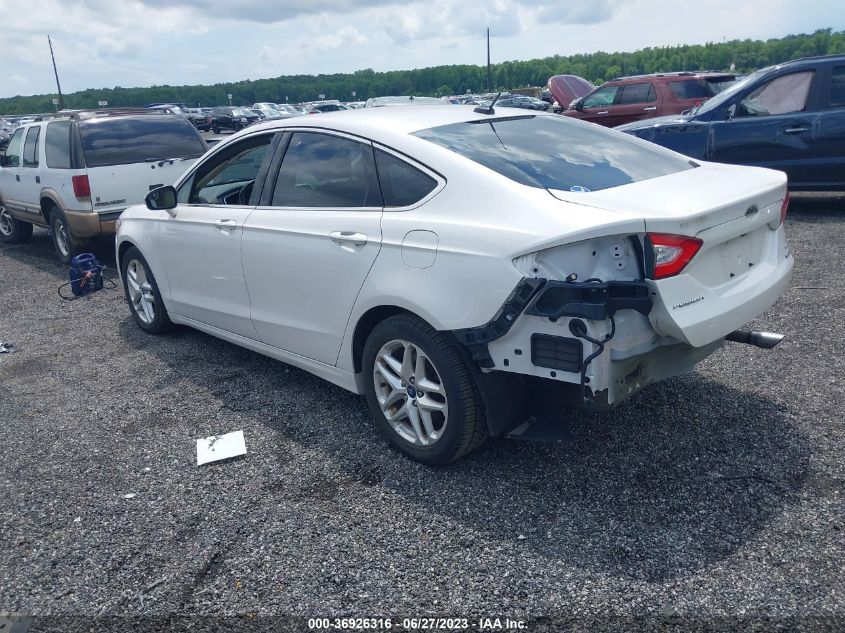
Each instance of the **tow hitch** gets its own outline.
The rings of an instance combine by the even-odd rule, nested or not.
[[[728,334],[725,338],[726,341],[738,342],[755,346],[764,349],[772,349],[786,337],[784,335],[775,333],[757,331],[737,330]]]

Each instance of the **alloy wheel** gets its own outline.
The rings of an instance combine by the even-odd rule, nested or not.
[[[13,219],[8,209],[4,206],[0,206],[0,234],[7,236],[11,235],[13,231]]]
[[[376,356],[373,371],[376,398],[386,419],[396,433],[406,441],[417,446],[431,446],[443,436],[448,418],[448,407],[445,386],[435,365],[421,348],[408,340],[394,339],[383,345]]]
[[[133,309],[135,313],[142,322],[148,325],[152,323],[155,318],[155,293],[147,277],[146,270],[139,260],[134,259],[129,262],[126,269],[127,283],[127,287]]]
[[[70,239],[65,224],[59,218],[53,221],[53,229],[56,239],[56,243],[62,256],[65,257],[69,256],[71,251],[70,244]]]

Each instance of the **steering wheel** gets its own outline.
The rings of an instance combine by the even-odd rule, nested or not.
[[[254,179],[242,187],[238,195],[237,200],[238,205],[246,206],[250,204],[250,200],[254,187],[255,181]]]

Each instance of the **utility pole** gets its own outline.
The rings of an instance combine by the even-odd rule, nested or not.
[[[489,93],[492,89],[491,84],[491,73],[490,50],[490,30],[488,26],[487,31],[487,90]]]
[[[49,45],[54,72],[57,84],[58,94],[58,110],[64,109],[63,96],[61,90],[56,64],[51,41],[49,34],[48,36],[48,45]]]

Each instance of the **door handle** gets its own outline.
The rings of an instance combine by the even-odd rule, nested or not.
[[[649,112],[654,111],[657,109],[656,106],[650,106],[652,107],[647,107],[642,110],[645,112]]]
[[[20,175],[18,174],[17,173],[15,177],[17,182],[20,182]]]
[[[595,114],[599,115],[605,115],[609,113],[609,111],[600,111]]]
[[[329,234],[330,239],[337,244],[343,246],[352,245],[359,247],[366,245],[368,240],[367,235],[361,233],[353,232],[334,231]]]
[[[35,181],[36,183],[40,183],[41,181],[40,176],[35,176]]]
[[[212,223],[219,229],[224,231],[233,229],[237,228],[237,221],[230,219],[218,219]]]
[[[802,133],[808,131],[809,128],[805,126],[797,126],[795,127],[784,128],[783,131],[786,134],[797,134]]]

